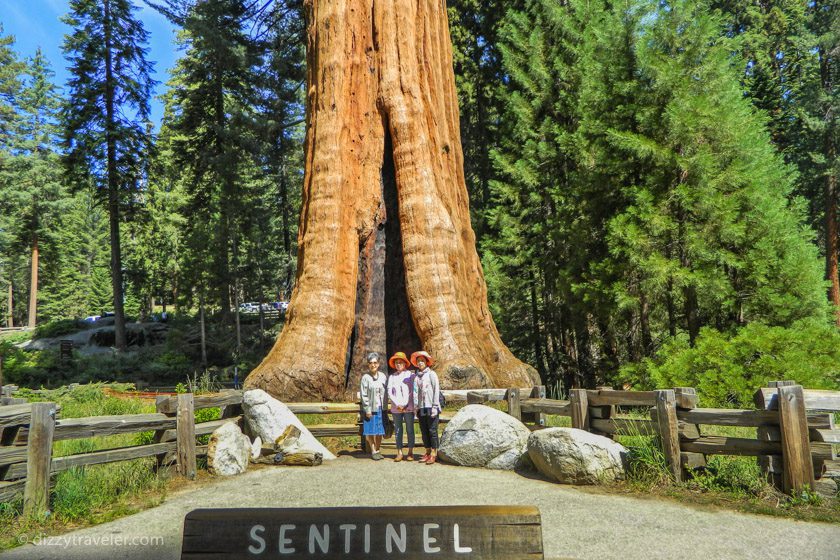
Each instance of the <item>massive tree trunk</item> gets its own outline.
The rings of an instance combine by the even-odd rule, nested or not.
[[[458,111],[445,4],[439,0],[307,0],[308,30],[308,92],[305,173],[299,237],[298,274],[285,327],[270,353],[246,381],[246,387],[260,387],[282,399],[334,399],[353,394],[365,352],[415,351],[423,347],[438,359],[437,370],[445,387],[527,386],[539,381],[535,370],[516,359],[502,342],[488,310],[487,291],[471,228],[461,149]]]

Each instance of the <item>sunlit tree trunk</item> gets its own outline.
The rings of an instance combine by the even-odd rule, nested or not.
[[[13,293],[13,285],[10,274],[8,285],[7,300],[7,317],[6,326],[10,328],[14,327],[14,315],[13,304],[14,300]]]
[[[298,275],[285,327],[272,350],[246,381],[246,386],[260,387],[283,399],[335,399],[354,392],[360,353],[426,350],[438,359],[436,368],[445,387],[529,386],[539,381],[535,370],[516,359],[502,342],[488,309],[486,287],[471,228],[460,141],[459,118],[445,3],[438,0],[308,0],[308,92],[305,173],[299,237]],[[376,250],[376,235],[384,229],[385,263],[370,258]],[[384,298],[384,304],[357,302],[357,295]],[[354,344],[361,337],[371,337],[371,344]]]
[[[28,325],[30,329],[36,328],[37,314],[38,286],[39,249],[37,232],[33,236],[31,250],[31,263],[30,286],[28,317]]]

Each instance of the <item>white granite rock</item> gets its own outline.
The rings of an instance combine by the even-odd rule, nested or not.
[[[439,455],[444,461],[458,465],[506,470],[511,470],[523,464],[523,458],[527,463],[527,442],[530,431],[522,422],[499,410],[483,405],[476,404],[467,406],[459,410],[447,424],[442,434],[439,451]]]
[[[248,437],[244,435],[236,423],[232,421],[224,424],[215,430],[210,437],[207,454],[208,470],[214,474],[226,476],[239,474],[246,471],[251,453],[251,443]]]
[[[628,452],[626,448],[608,438],[577,429],[556,427],[539,430],[530,434],[527,444],[528,453],[533,464],[542,474],[561,483],[576,484],[595,484],[625,479],[625,460]]]
[[[244,416],[251,434],[255,437],[260,437],[263,442],[273,444],[290,424],[300,429],[301,434],[297,444],[300,449],[321,453],[324,460],[332,460],[336,457],[320,443],[285,404],[276,399],[261,389],[252,389],[244,392],[242,404]]]

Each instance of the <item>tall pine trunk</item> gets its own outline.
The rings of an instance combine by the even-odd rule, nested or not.
[[[837,150],[834,137],[836,125],[836,117],[830,104],[833,88],[837,87],[832,78],[832,65],[836,65],[837,61],[831,58],[837,56],[836,52],[826,51],[825,47],[818,48],[820,79],[820,85],[829,104],[824,111],[826,117],[825,126],[824,151],[827,165],[824,190],[825,198],[826,241],[825,245],[826,255],[826,276],[830,283],[829,298],[834,307],[836,324],[840,327],[840,277],[838,273],[838,253],[840,245],[837,210],[838,202],[836,164]],[[815,12],[821,11],[827,7],[817,2],[813,7]]]
[[[35,232],[32,239],[31,254],[31,264],[30,287],[28,317],[28,325],[30,329],[36,328],[37,312],[38,288],[39,247],[38,244],[38,236]]]
[[[470,221],[460,137],[458,109],[445,4],[439,0],[305,0],[308,20],[307,121],[304,188],[299,232],[298,273],[285,327],[272,350],[246,380],[246,387],[259,387],[283,399],[335,399],[355,390],[348,374],[354,361],[354,351],[347,352],[355,326],[385,324],[387,349],[411,352],[422,346],[437,359],[436,369],[444,387],[523,387],[538,383],[537,371],[516,359],[502,342],[488,309],[487,291]],[[360,248],[366,248],[380,226],[385,228],[385,281],[385,289],[393,291],[403,277],[405,288],[389,298],[374,286],[380,274],[360,271]],[[386,298],[386,305],[356,305],[357,292]],[[381,221],[381,207],[394,207],[395,213],[386,212],[384,227]],[[386,189],[390,180],[396,185],[391,201]],[[393,174],[386,164],[392,158]]]
[[[119,180],[117,166],[116,141],[115,134],[115,79],[113,73],[113,48],[112,39],[111,0],[105,0],[104,6],[105,16],[104,28],[105,32],[105,72],[106,138],[108,201],[111,255],[110,262],[115,320],[115,346],[118,351],[124,351],[126,347],[125,321],[123,299],[123,286],[119,224],[120,207],[119,202]]]
[[[9,276],[7,298],[7,327],[10,328],[14,327],[13,305],[14,301],[13,292],[13,284],[11,276],[11,272]]]
[[[838,235],[839,235],[837,217],[837,177],[830,171],[826,178],[825,194],[826,208],[826,254],[827,276],[830,282],[829,295],[834,308],[836,325],[840,326],[840,277],[838,277]],[[827,155],[831,154],[831,150],[827,150]]]

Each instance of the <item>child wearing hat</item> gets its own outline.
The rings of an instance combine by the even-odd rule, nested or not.
[[[415,376],[415,408],[426,453],[420,461],[429,465],[436,463],[438,444],[438,433],[439,415],[441,411],[439,379],[435,371],[430,367],[435,362],[428,352],[420,351],[412,353],[411,362],[417,369]]]
[[[394,461],[399,462],[403,460],[403,427],[407,433],[408,447],[408,452],[405,457],[405,461],[414,461],[413,450],[415,442],[414,425],[414,373],[408,369],[409,360],[405,353],[397,352],[389,360],[390,367],[394,370],[388,378],[387,387],[388,396],[390,403],[390,409],[394,424],[394,432],[397,450],[397,454]]]
[[[384,458],[380,452],[381,440],[385,433],[383,418],[383,411],[386,395],[386,376],[379,369],[379,355],[373,352],[368,355],[369,372],[364,374],[361,379],[360,394],[365,417],[363,421],[363,432],[373,460],[380,460]]]

